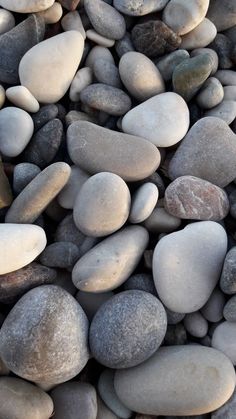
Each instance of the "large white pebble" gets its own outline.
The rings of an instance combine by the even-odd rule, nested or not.
[[[51,7],[55,0],[0,0],[0,6],[4,8],[15,12],[22,13],[32,13],[37,12],[48,9],[50,7]]]
[[[38,102],[32,94],[26,87],[22,86],[15,86],[8,88],[6,91],[6,95],[9,101],[10,101],[15,105],[23,109],[28,112],[34,113],[38,111],[40,106]]]
[[[188,131],[189,123],[189,110],[187,104],[181,96],[173,92],[167,92],[155,96],[130,110],[122,119],[122,128],[125,133],[140,136],[148,140],[158,147],[169,147],[181,141]]]
[[[22,85],[28,88],[38,101],[44,103],[54,103],[58,101],[64,96],[68,89],[79,65],[83,52],[84,44],[84,40],[81,34],[77,31],[68,31],[52,37],[41,42],[29,50],[23,57],[19,66],[19,76]]]
[[[161,239],[156,246],[153,257],[153,275],[155,284],[159,297],[166,307],[173,311],[181,313],[190,313],[199,310],[208,300],[220,277],[222,266],[227,249],[227,236],[225,230],[220,224],[210,221],[203,221],[187,225],[183,230],[170,234]]]
[[[19,269],[31,263],[45,248],[47,242],[45,233],[43,229],[37,225],[23,224],[0,224],[0,235],[1,239],[0,244],[0,274],[5,274]]]

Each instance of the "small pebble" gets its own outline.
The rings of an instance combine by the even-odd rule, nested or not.
[[[15,166],[13,174],[13,188],[14,192],[18,195],[41,171],[40,168],[36,165],[29,163],[25,162],[27,163],[20,163]]]
[[[79,250],[77,246],[73,243],[69,242],[63,242],[59,242],[53,243],[46,247],[41,254],[39,259],[42,265],[49,267],[55,268],[72,269],[79,257]]]
[[[38,102],[26,87],[22,86],[16,86],[14,87],[8,88],[6,91],[6,95],[8,99],[9,100],[15,105],[19,107],[28,112],[34,113],[39,111],[39,104]]]
[[[155,208],[149,217],[144,221],[144,225],[147,229],[149,231],[155,234],[160,233],[169,233],[174,231],[180,227],[181,223],[181,222],[180,218],[178,218],[168,213],[164,208],[160,207],[159,208]]]
[[[193,30],[182,36],[181,48],[188,49],[186,50],[191,50],[197,48],[204,48],[210,44],[214,39],[216,37],[217,31],[216,27],[215,26],[209,19],[205,18],[204,18],[200,24],[193,29]]]
[[[94,74],[98,82],[107,84],[114,87],[120,88],[121,86],[121,81],[118,68],[113,64],[109,61],[104,59],[98,59],[94,64],[93,68]]]
[[[230,359],[234,366],[235,364],[236,366],[236,357],[235,353],[236,345],[236,323],[234,322],[226,321],[218,325],[214,331],[212,338],[212,347],[222,352]]]
[[[236,25],[236,5],[234,0],[215,0],[210,2],[208,11],[207,15],[209,19],[211,19],[217,28],[217,31],[220,32],[232,27]]]
[[[225,99],[224,90],[222,85],[217,78],[213,77],[211,77],[206,80],[196,98],[196,101],[199,106],[203,109],[211,109],[217,106],[218,105]],[[218,115],[213,115],[216,116]]]
[[[160,58],[156,61],[156,65],[160,72],[161,72],[162,76],[165,81],[168,81],[172,79],[173,72],[176,66],[182,62],[190,57],[188,51],[183,49],[179,49],[177,50],[172,52]]]
[[[77,30],[81,34],[84,39],[86,39],[86,35],[81,18],[78,11],[76,10],[74,10],[64,15],[61,21],[61,24],[64,31]]]
[[[205,111],[205,116],[221,118],[224,121],[229,125],[233,122],[236,117],[236,102],[231,100],[223,100],[220,104],[211,109],[206,112]]]
[[[92,71],[90,67],[84,67],[78,71],[74,77],[70,86],[69,95],[71,101],[76,102],[80,100],[80,95],[81,91],[91,84],[93,80],[93,76]]]
[[[46,24],[54,24],[60,21],[61,18],[63,14],[63,10],[61,5],[60,3],[55,1],[52,5],[51,7],[47,8],[47,9],[37,13],[39,15],[43,18]]]
[[[230,322],[236,322],[236,297],[235,295],[231,297],[225,305],[223,310],[223,314],[225,319]]]
[[[208,327],[208,323],[205,319],[200,312],[196,311],[197,312],[191,313],[186,315],[184,319],[184,328],[185,326],[187,332],[191,334],[193,336],[198,338],[202,338],[207,335]]]
[[[223,319],[223,310],[225,303],[225,297],[221,290],[219,288],[215,288],[206,304],[202,307],[201,312],[206,320],[210,321],[210,322],[214,323],[218,322]]]
[[[132,198],[131,211],[130,209],[129,221],[134,224],[142,222],[148,218],[151,214],[155,207],[158,199],[158,188],[153,183],[147,182],[142,185],[135,193]]]
[[[108,38],[101,35],[94,30],[92,29],[90,29],[86,31],[86,35],[87,39],[91,40],[93,42],[101,46],[103,46],[109,48],[113,46],[114,46],[115,42],[116,41],[112,39],[108,39]]]

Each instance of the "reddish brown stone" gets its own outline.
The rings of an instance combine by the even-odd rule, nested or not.
[[[70,11],[72,11],[76,10],[77,7],[80,1],[81,0],[58,0],[61,5],[66,9]]]

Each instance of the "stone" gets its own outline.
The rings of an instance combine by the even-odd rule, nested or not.
[[[122,13],[126,15],[133,16],[141,16],[145,15],[162,10],[166,5],[168,2],[168,0],[148,0],[144,2],[140,2],[139,0],[114,0],[114,5],[116,9],[117,9]]]
[[[0,43],[0,81],[9,84],[19,84],[19,79],[18,68],[21,60],[25,53],[43,40],[45,31],[45,23],[43,19],[35,15],[30,15],[29,17],[1,36]],[[15,1],[16,5],[20,3],[19,1]]]
[[[136,411],[144,414],[163,415],[195,415],[208,413],[224,404],[230,397],[234,391],[235,383],[235,373],[231,362],[225,355],[215,349],[193,345],[180,346],[163,347],[158,350],[155,355],[144,363],[131,369],[120,370],[116,372],[114,382],[116,392],[121,401],[129,408]]]
[[[228,69],[232,67],[233,63],[231,59],[231,51],[233,47],[233,43],[231,41],[226,35],[222,34],[217,34],[214,40],[210,45],[210,47],[214,49],[216,52],[218,56],[219,60],[219,67],[222,69]]]
[[[159,20],[149,20],[149,21],[137,24],[133,28],[131,33],[132,41],[136,50],[141,53],[149,57],[156,57],[175,50],[180,46],[181,42],[181,38],[168,26],[163,22]]]
[[[236,86],[236,71],[230,70],[218,70],[215,76],[222,84],[223,86],[227,85],[225,86],[231,85]]]
[[[58,114],[58,107],[54,104],[49,104],[51,105],[47,105],[41,106],[38,112],[32,115],[32,117],[34,124],[34,132],[38,131],[41,128],[52,119],[57,118]]]
[[[56,276],[56,271],[40,264],[35,262],[32,262],[24,267],[13,272],[8,273],[0,276],[0,302],[7,304],[16,301],[14,300],[27,292],[27,291],[40,285],[54,283]]]
[[[235,134],[228,126],[226,122],[216,117],[204,117],[194,124],[178,148],[170,162],[169,167],[169,175],[171,179],[175,179],[181,176],[189,175],[201,178],[210,182],[222,188],[229,184],[236,176],[235,156],[236,152]]]
[[[83,291],[99,293],[109,291],[115,289],[127,280],[138,264],[147,246],[149,237],[146,228],[139,226],[129,226],[115,233],[111,236],[106,238],[82,256],[75,265],[72,274],[72,279],[75,286],[79,289]]]
[[[93,174],[106,171],[114,173],[120,176],[126,181],[135,181],[143,179],[154,173],[160,163],[160,153],[154,145],[147,141],[141,138],[113,131],[85,121],[81,121],[70,125],[67,131],[67,145],[69,154],[74,164],[78,165],[82,169],[88,173]]]
[[[9,11],[5,9],[1,9],[0,12],[0,35],[1,35],[9,31],[14,28],[15,24],[15,19],[13,14]]]
[[[111,410],[114,414],[115,414],[120,418],[125,419],[129,419],[132,415],[132,411],[128,409],[125,405],[123,405],[116,394],[114,387],[114,379],[115,371],[113,371],[109,369],[105,369],[102,373],[99,378],[98,385],[98,389],[100,396],[102,399]]]
[[[220,280],[220,287],[223,292],[230,295],[236,293],[236,245],[229,250],[229,251],[226,256],[223,267]]]
[[[131,51],[123,55],[120,60],[119,65],[119,71],[121,79],[123,83],[128,91],[133,97],[139,101],[144,101],[156,95],[165,91],[165,87],[163,79],[157,67],[153,63],[150,59],[143,54],[136,52]]]
[[[209,6],[210,0],[199,0],[196,2],[195,0],[191,0],[187,2],[184,0],[170,0],[164,10],[162,18],[166,25],[167,25],[179,35],[184,35],[188,33],[198,26],[203,20],[206,15]]]
[[[48,103],[54,103],[58,101],[64,96],[70,85],[78,67],[82,56],[84,45],[84,40],[81,34],[77,31],[68,31],[52,37],[41,42],[26,53],[22,59],[19,66],[19,75],[22,86],[26,86],[39,102]],[[65,61],[67,63],[66,72],[64,68]],[[40,84],[37,80],[41,80]]]
[[[219,118],[226,122],[229,125],[233,122],[236,117],[236,102],[232,100],[223,100],[220,104],[211,109],[206,112],[205,111],[205,116],[208,117],[214,117]]]
[[[153,211],[149,217],[144,221],[144,225],[147,229],[149,231],[154,234],[161,233],[169,233],[174,231],[180,227],[181,223],[181,222],[180,218],[178,218],[168,213],[165,209],[161,207],[156,207]]]
[[[233,394],[231,397],[223,406],[216,410],[217,411],[212,412],[211,417],[213,419],[226,419],[224,418],[230,419],[234,419],[236,404],[236,392],[235,390]]]
[[[21,163],[17,164],[14,168],[13,177],[13,187],[14,191],[17,195],[35,178],[41,171],[39,167],[31,163]]]
[[[205,82],[202,87],[200,91],[196,97],[196,101],[199,106],[203,109],[210,109],[215,107],[220,104],[223,100],[224,96],[224,90],[222,85],[217,78],[213,77],[209,77]]]
[[[13,200],[13,197],[11,187],[8,178],[5,173],[3,164],[0,157],[0,209],[3,208],[10,206]]]
[[[0,86],[0,109],[2,108],[5,102],[6,98],[6,93],[4,88],[1,84]]]
[[[132,51],[134,51],[134,47],[132,43],[131,36],[129,32],[126,32],[123,38],[122,38],[115,43],[115,49],[120,59],[125,53]]]
[[[86,238],[83,233],[78,230],[74,222],[72,213],[65,216],[65,217],[58,225],[55,234],[55,241],[66,241],[71,242],[75,244],[79,247],[81,247],[83,243]]]
[[[184,326],[187,332],[191,335],[198,338],[202,338],[207,335],[208,327],[208,323],[201,313],[197,311],[197,312],[187,314],[184,319]]]
[[[116,40],[110,39],[101,35],[94,30],[92,29],[90,29],[86,31],[86,35],[87,39],[88,39],[97,44],[102,46],[110,48],[110,47],[114,46]]]
[[[219,322],[219,321],[223,319],[223,310],[225,303],[225,297],[221,290],[217,288],[216,287],[206,304],[202,307],[201,312],[205,318],[207,320],[213,323]]]
[[[100,307],[115,294],[111,291],[97,294],[97,293],[86,292],[82,291],[78,291],[76,295],[76,299],[83,309],[89,320],[90,322]]]
[[[63,7],[68,10],[73,11],[76,9],[80,1],[81,0],[58,0]]]
[[[218,32],[220,32],[230,28],[236,25],[236,5],[234,1],[235,0],[214,0],[210,2],[210,3],[208,11],[207,16],[215,25],[217,29]]]
[[[61,191],[58,196],[57,199],[59,203],[63,208],[68,209],[73,209],[75,202],[77,196],[81,188],[85,182],[89,179],[89,175],[78,167],[73,165],[72,167],[71,165],[71,173],[69,179],[67,183]]]
[[[123,287],[125,291],[130,290],[139,290],[143,291],[148,292],[156,296],[157,295],[152,275],[150,274],[145,273],[141,273],[139,274],[134,274],[130,276],[124,284]]]
[[[69,382],[61,384],[51,391],[51,395],[54,405],[54,419],[73,419],[79,414],[84,419],[96,419],[97,415],[97,397],[95,388],[91,384],[82,382]]]
[[[98,410],[97,419],[119,419],[105,404],[102,400],[98,395],[97,399],[98,405]]]
[[[121,86],[121,81],[118,68],[113,64],[110,61],[102,59],[98,59],[94,64],[93,69],[95,77],[97,81],[104,84],[104,83],[114,87],[120,88]]]
[[[225,191],[217,186],[205,180],[192,176],[181,176],[174,180],[167,188],[165,192],[164,204],[167,211],[174,216],[180,218],[207,221],[218,221],[224,219],[227,215],[229,211],[229,200]]]
[[[236,101],[236,87],[235,85],[233,86],[225,86],[223,89],[224,95],[224,99],[227,100],[231,100],[229,101],[233,100]]]
[[[8,223],[30,223],[34,222],[66,184],[69,178],[71,169],[69,165],[63,162],[58,162],[50,165],[36,176],[23,190],[15,199],[12,204],[6,215],[5,222]]]
[[[83,104],[90,106],[95,109],[106,112],[110,115],[120,116],[123,115],[130,110],[131,106],[131,101],[128,95],[120,89],[101,83],[95,83],[88,86],[80,92],[80,99]]]
[[[31,93],[28,89],[23,86],[13,86],[15,87],[11,87],[6,90],[6,95],[9,101],[11,101],[13,104],[26,111],[34,113],[39,111],[39,104],[38,102]]]
[[[44,265],[48,267],[66,269],[72,269],[79,257],[79,250],[77,246],[73,243],[69,242],[63,242],[59,242],[53,243],[46,247],[41,254],[39,259],[42,265]]]
[[[204,18],[200,24],[193,29],[193,30],[182,36],[181,48],[185,49],[190,50],[197,48],[203,48],[210,44],[214,39],[216,37],[217,31],[217,30],[215,26],[209,19],[205,18]]]
[[[165,307],[166,312],[167,316],[167,321],[168,325],[175,325],[179,323],[185,318],[185,314],[183,313],[177,313],[170,310]]]
[[[147,219],[151,214],[155,207],[157,202],[159,193],[158,194],[158,189],[155,184],[151,183],[152,182],[147,182],[138,188],[132,198],[131,211],[130,209],[129,221],[132,223],[140,223]]]
[[[132,290],[119,293],[112,297],[101,306],[93,318],[90,328],[89,341],[92,354],[98,362],[110,368],[128,368],[142,363],[157,351],[163,340],[166,332],[167,322],[166,314],[163,306],[159,300],[149,293],[138,290]],[[132,334],[129,332],[132,328]]]
[[[43,285],[28,291],[15,305],[8,315],[0,332],[1,337],[0,348],[0,352],[3,360],[12,372],[21,377],[39,384],[44,387],[57,384],[69,380],[74,377],[80,372],[87,362],[89,356],[87,343],[88,329],[88,321],[86,316],[81,307],[72,296],[60,287],[52,285]],[[15,333],[20,327],[21,333]],[[11,347],[11,352],[9,352],[9,344]]]
[[[44,20],[46,24],[54,24],[60,21],[61,18],[63,14],[63,10],[61,5],[59,2],[55,1],[51,7],[37,13],[37,15],[40,15]]]
[[[236,340],[235,336],[236,334],[236,323],[234,322],[226,321],[218,325],[214,331],[212,338],[212,347],[222,352],[230,359],[234,366],[235,364],[236,366],[236,354],[235,356]]]
[[[71,101],[75,102],[79,101],[81,91],[91,84],[93,80],[93,75],[92,71],[90,67],[83,67],[82,69],[78,70],[78,71],[72,81],[69,92],[69,96]]]
[[[37,12],[48,9],[50,7],[51,7],[55,0],[0,0],[0,6],[8,10],[19,13],[32,13]]]
[[[183,49],[179,49],[177,50],[172,52],[160,58],[156,61],[156,65],[165,81],[168,81],[172,79],[173,72],[176,66],[182,62],[190,57],[188,51]]]
[[[235,322],[236,320],[236,297],[234,294],[227,302],[224,307],[223,310],[223,314],[225,319],[230,322]]]
[[[41,389],[26,381],[19,378],[11,377],[0,377],[0,398],[1,402],[0,407],[0,416],[6,418],[18,418],[31,419],[34,417],[38,419],[45,419],[50,417],[53,413],[53,402],[50,396]]]
[[[174,346],[187,344],[187,333],[185,328],[182,323],[177,323],[179,324],[172,325],[168,325],[167,330],[164,341],[164,344],[168,346]]]
[[[64,31],[76,30],[80,32],[84,39],[86,38],[86,35],[81,18],[78,11],[77,10],[73,10],[75,11],[72,11],[63,16],[63,17],[61,20],[61,25]]]
[[[64,134],[62,122],[58,118],[54,118],[48,122],[34,134],[30,142],[26,148],[24,152],[24,160],[31,163],[36,165],[42,169],[43,169],[51,163],[55,157],[58,151],[63,139]]]
[[[135,107],[124,116],[122,120],[122,130],[128,134],[141,136],[151,142],[158,147],[169,147],[181,141],[188,131],[189,123],[189,110],[184,100],[178,94],[171,92],[165,92],[157,95],[147,100],[141,104]]]
[[[217,223],[212,221],[201,221],[201,222],[189,224],[182,230],[168,235],[162,238],[157,244],[154,251],[153,262],[153,275],[156,288],[159,297],[165,306],[173,311],[181,313],[192,313],[202,308],[208,300],[220,277],[222,267],[227,249],[227,236],[223,227]],[[173,283],[173,274],[175,280]]]
[[[17,270],[27,265],[35,259],[44,249],[46,245],[46,236],[44,230],[40,227],[33,225],[0,224],[1,241],[0,244],[0,275],[9,273]]]
[[[94,65],[98,59],[103,59],[110,62],[111,64],[115,65],[115,62],[113,57],[109,49],[105,47],[99,46],[94,46],[90,51],[87,57],[85,62],[85,66],[89,67],[93,70]]]
[[[73,110],[71,111],[70,111],[66,114],[65,121],[67,128],[74,122],[83,121],[91,122],[96,124],[98,122],[96,118],[91,115],[86,114],[88,113]]]
[[[173,72],[172,79],[173,87],[174,91],[183,97],[187,102],[191,100],[195,95],[204,83],[208,78],[211,73],[212,69],[212,57],[208,54],[202,54],[183,61],[178,65],[176,66]]]
[[[219,63],[219,59],[217,53],[212,48],[208,48],[204,47],[206,48],[199,48],[192,50],[190,55],[191,57],[195,57],[199,55],[206,54],[210,55],[212,59],[212,69],[210,75],[215,75],[216,72],[218,68]]]

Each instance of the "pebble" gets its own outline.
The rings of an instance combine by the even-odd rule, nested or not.
[[[128,368],[142,363],[157,351],[163,340],[166,332],[167,322],[166,314],[163,306],[159,300],[149,293],[138,290],[132,290],[119,293],[112,297],[99,308],[92,321],[90,328],[89,341],[92,354],[101,364],[111,368]],[[132,334],[129,332],[132,328]]]
[[[211,418],[214,419],[226,419],[224,418],[230,419],[234,419],[236,404],[236,391],[234,391],[234,392],[230,399],[221,407],[212,413]]]
[[[219,60],[219,67],[222,69],[228,69],[232,67],[233,63],[231,59],[231,52],[233,45],[231,41],[226,35],[222,34],[217,34],[214,40],[210,45],[215,51],[217,53]]]
[[[81,18],[78,11],[76,10],[75,10],[65,14],[61,20],[61,24],[64,31],[77,30],[81,34],[85,41],[86,37],[86,35]]]
[[[74,381],[76,382],[69,382],[61,384],[52,390],[51,395],[54,405],[54,419],[74,419],[78,414],[84,419],[97,419],[97,397],[95,388],[89,383]]]
[[[182,62],[190,57],[188,51],[183,49],[179,49],[177,50],[172,52],[158,59],[159,60],[155,63],[165,81],[168,81],[172,79],[173,72],[176,66]]]
[[[46,245],[46,236],[44,231],[42,228],[34,225],[0,224],[1,241],[0,244],[0,275],[9,273],[17,270],[27,265],[35,259],[44,249]]]
[[[45,23],[43,19],[35,15],[31,15],[26,19],[24,20],[9,31],[2,35],[0,39],[0,81],[10,84],[19,84],[19,77],[18,70],[19,64],[24,54],[34,46],[42,41],[44,37],[45,31]]]
[[[37,175],[23,190],[15,199],[7,213],[5,222],[10,223],[30,223],[34,222],[66,184],[69,178],[71,169],[70,169],[69,165],[63,162],[56,163],[53,163]]]
[[[138,274],[134,274],[130,276],[124,284],[123,287],[125,291],[130,290],[139,290],[147,292],[152,294],[156,296],[157,295],[152,275],[147,273],[142,273]]]
[[[165,85],[161,74],[158,69],[149,58],[148,58],[143,54],[136,52],[131,51],[123,55],[120,60],[119,65],[119,71],[121,79],[123,83],[129,92],[133,97],[139,101],[144,101],[156,95],[165,91]]]
[[[49,104],[51,105],[47,105],[41,106],[38,112],[32,115],[32,117],[34,124],[34,132],[38,131],[41,128],[48,122],[58,116],[59,111],[58,107],[54,104]]]
[[[218,68],[219,63],[219,59],[217,53],[211,48],[198,48],[191,51],[191,57],[194,57],[199,55],[206,54],[210,55],[212,60],[212,69],[210,75],[214,75],[216,72]]]
[[[215,76],[222,84],[224,87],[225,85],[227,86],[231,85],[236,86],[236,71],[230,70],[218,70]]]
[[[22,268],[6,274],[0,276],[0,302],[7,304],[13,302],[22,295],[31,289],[36,287],[40,285],[54,283],[56,276],[56,271],[40,264],[35,262],[32,262]]]
[[[157,202],[159,193],[158,194],[158,189],[155,184],[151,183],[152,182],[147,182],[137,189],[135,193],[132,198],[131,211],[130,209],[129,221],[132,223],[140,223],[147,219],[151,214],[155,207]]]
[[[159,20],[149,20],[149,21],[137,24],[133,28],[131,33],[132,41],[137,51],[144,54],[149,57],[156,57],[175,50],[181,45],[181,38],[168,26],[163,22]]]
[[[231,100],[223,100],[220,104],[211,109],[206,112],[205,111],[205,116],[219,118],[226,122],[229,125],[233,122],[236,117],[236,102]]]
[[[222,85],[218,79],[214,77],[209,77],[205,82],[202,87],[196,98],[196,101],[199,106],[203,109],[211,109],[215,107],[220,104],[223,100],[224,96],[224,90]]]
[[[215,26],[209,19],[205,18],[204,18],[200,24],[193,29],[193,30],[182,36],[181,48],[185,49],[190,50],[197,48],[203,48],[207,46],[213,41],[216,36],[217,32],[217,30]]]
[[[168,325],[175,325],[179,323],[185,318],[185,314],[183,313],[177,313],[170,310],[165,307],[166,312],[167,316],[167,321]]]
[[[154,173],[160,163],[160,153],[154,145],[142,138],[137,137],[117,132],[103,128],[89,122],[81,121],[70,125],[67,131],[67,145],[69,154],[73,162],[86,172],[93,174],[106,171],[114,173],[120,176],[126,181],[135,181],[143,179]]]
[[[155,284],[159,297],[165,306],[173,311],[181,313],[191,313],[202,308],[209,298],[219,279],[227,248],[227,236],[222,226],[215,222],[211,221],[201,221],[201,222],[189,224],[182,230],[168,235],[161,239],[155,247],[153,259],[153,275]],[[173,271],[175,278],[175,282],[173,282]],[[170,260],[172,261],[170,270]]]
[[[27,88],[23,86],[15,86],[7,89],[6,92],[7,99],[20,108],[28,112],[34,113],[39,111],[39,104],[38,102]]]
[[[122,130],[128,134],[141,136],[149,141],[158,147],[169,147],[181,141],[188,131],[189,125],[189,110],[184,100],[177,94],[173,92],[169,92],[156,95],[130,110],[122,119]]]
[[[73,209],[73,215],[76,226],[84,234],[91,237],[101,237],[109,235],[120,229],[124,225],[127,220],[129,215],[131,198],[129,190],[122,178],[115,174],[107,172],[101,172],[91,177],[83,183],[76,198]]]
[[[88,318],[90,322],[100,307],[114,295],[114,294],[111,290],[110,292],[98,293],[100,294],[88,292],[78,291],[76,295],[76,299],[83,309]]]
[[[224,94],[224,100],[236,101],[236,87],[235,85],[233,86],[226,86],[223,88]]]
[[[225,305],[223,310],[223,314],[225,319],[230,322],[236,322],[236,297],[235,295],[231,297]]]
[[[44,265],[48,267],[66,269],[72,269],[79,257],[79,250],[77,246],[73,243],[69,242],[63,242],[59,242],[53,243],[46,247],[41,254],[39,259],[42,265]]]
[[[130,33],[128,32],[126,32],[123,38],[122,38],[115,43],[115,47],[117,54],[120,58],[126,53],[132,51],[134,51],[134,47],[132,42]]]
[[[124,405],[121,402],[116,394],[114,387],[114,379],[115,371],[113,371],[109,369],[105,369],[102,373],[99,378],[98,385],[98,389],[100,396],[102,399],[111,410],[114,414],[115,414],[120,418],[124,419],[128,419],[132,416],[132,412]]]
[[[226,256],[223,267],[220,280],[220,287],[222,291],[226,294],[235,294],[236,292],[236,245],[229,250],[229,251]]]
[[[111,236],[106,238],[81,257],[74,267],[72,274],[72,279],[75,286],[79,289],[83,291],[99,293],[109,291],[115,289],[127,280],[137,266],[147,246],[149,238],[148,232],[144,227],[138,226],[129,226]]]
[[[119,10],[122,13],[126,15],[135,16],[140,16],[147,15],[151,13],[156,12],[161,10],[165,7],[168,2],[168,0],[147,0],[143,2],[139,0],[114,0],[114,4],[115,8]]]
[[[95,124],[98,122],[96,118],[91,115],[86,114],[88,113],[73,110],[71,111],[70,111],[66,114],[65,121],[67,128],[74,122],[83,121],[91,122]]]
[[[80,306],[72,296],[60,287],[52,285],[43,285],[28,291],[15,305],[8,315],[1,329],[0,353],[3,360],[9,368],[12,371],[17,375],[30,381],[38,383],[44,387],[61,383],[70,379],[77,375],[87,363],[89,355],[87,346],[88,326],[88,321],[85,314]],[[20,327],[21,333],[17,333]],[[9,345],[12,349],[9,353]]]
[[[217,186],[205,180],[192,176],[180,176],[167,187],[164,200],[165,208],[169,213],[176,217],[184,219],[220,221],[225,218],[229,211],[229,200],[225,191]]]
[[[81,0],[59,0],[60,4],[66,9],[70,11],[74,11],[77,7],[80,1]]]
[[[113,7],[101,0],[93,0],[91,3],[91,0],[84,0],[84,4],[85,10],[94,29],[101,35],[110,39],[116,40],[120,39],[124,36],[126,28],[124,17]]]
[[[183,97],[187,102],[191,100],[195,95],[204,83],[208,78],[211,73],[212,69],[212,57],[208,54],[202,54],[183,61],[175,67],[174,72],[173,70],[172,80],[174,91]]]
[[[164,208],[160,207],[154,209],[151,215],[144,221],[144,225],[147,229],[149,231],[154,234],[161,233],[169,233],[175,231],[181,224],[181,220],[178,218],[168,213]]]
[[[206,304],[202,307],[201,312],[205,318],[207,320],[213,323],[219,322],[219,321],[223,319],[223,310],[225,303],[225,297],[221,290],[219,288],[215,288],[209,299]]]
[[[236,4],[234,0],[215,0],[210,2],[209,8],[208,10],[207,17],[214,23],[216,27],[218,32],[220,32],[230,28],[236,25]]]
[[[69,96],[71,101],[76,102],[80,100],[80,95],[81,91],[91,84],[93,80],[93,75],[92,71],[90,67],[84,67],[78,71],[72,81],[69,92]]]
[[[82,35],[77,31],[68,31],[52,37],[41,42],[26,53],[22,59],[19,66],[19,75],[22,86],[26,86],[39,102],[48,103],[54,103],[61,99],[68,89],[71,83],[80,62],[82,56],[84,45],[84,41]],[[64,68],[64,63],[67,62],[66,72]],[[37,81],[40,80],[40,85]]]
[[[11,186],[4,170],[4,167],[2,162],[0,158],[0,209],[10,206],[13,200],[12,189],[11,191]]]
[[[123,115],[130,110],[131,106],[131,100],[127,94],[120,89],[101,83],[95,83],[88,86],[80,92],[80,99],[83,104],[90,106],[95,109],[106,112],[110,115],[120,116]]]
[[[104,84],[107,84],[114,87],[119,88],[121,87],[121,81],[118,68],[113,64],[109,61],[104,59],[99,59],[94,63],[93,70],[94,74],[97,81]]]
[[[195,415],[208,413],[222,406],[230,397],[234,391],[235,383],[235,372],[231,362],[225,355],[215,349],[193,345],[169,347],[163,347],[158,350],[154,356],[142,364],[134,368],[116,371],[114,384],[117,395],[120,399],[128,408],[144,414],[161,415]]]
[[[41,389],[26,381],[19,378],[11,377],[0,377],[0,416],[3,418],[16,418],[33,419],[31,418],[44,419],[49,418],[53,413],[54,406],[51,397]]]
[[[115,45],[115,40],[110,39],[101,35],[94,30],[92,29],[90,29],[86,31],[86,35],[87,39],[88,39],[97,44],[105,47],[109,48]]]
[[[37,13],[39,15],[43,18],[46,24],[54,24],[60,21],[61,18],[63,14],[63,10],[61,5],[60,3],[55,1],[52,5],[52,6],[44,10]]]
[[[187,332],[191,335],[197,338],[202,338],[207,335],[208,327],[208,323],[205,318],[204,318],[200,312],[196,311],[197,312],[187,314],[184,319],[184,326]]]
[[[14,168],[13,177],[13,188],[14,192],[18,195],[37,175],[41,172],[40,168],[34,164],[25,162],[26,163],[21,163],[17,164]]]
[[[75,244],[80,248],[84,242],[86,238],[83,233],[79,231],[75,225],[72,214],[67,214],[59,224],[57,227],[55,234],[55,241],[64,241],[71,242]]]
[[[222,352],[230,359],[234,366],[235,364],[236,366],[236,357],[235,353],[236,345],[236,323],[234,322],[226,321],[218,325],[214,331],[212,338],[212,347]]]
[[[15,18],[13,14],[9,11],[4,9],[1,9],[0,12],[0,35],[1,35],[9,31],[14,28],[15,24]]]
[[[203,20],[207,12],[209,6],[210,0],[200,0],[196,1],[194,0],[190,0],[187,2],[184,0],[170,0],[164,10],[162,18],[165,23],[171,28],[179,35],[184,35],[188,33],[198,26]]]
[[[236,176],[235,160],[236,148],[235,135],[224,121],[215,117],[204,117],[194,124],[181,143],[170,163],[169,168],[169,175],[171,179],[175,179],[180,176],[189,175],[204,179],[222,188],[229,184]]]
[[[97,398],[98,408],[97,419],[119,419],[106,405],[98,395]]]
[[[73,209],[75,202],[77,196],[81,188],[85,182],[89,179],[89,175],[77,166],[73,165],[72,167],[71,165],[71,173],[69,179],[67,183],[61,191],[58,196],[57,199],[59,203],[63,208],[68,209]]]
[[[115,65],[115,62],[113,57],[109,49],[105,47],[99,46],[94,46],[90,51],[87,57],[85,62],[85,66],[90,67],[92,70],[94,66],[94,65],[98,59],[103,59],[110,62],[111,64]]]

